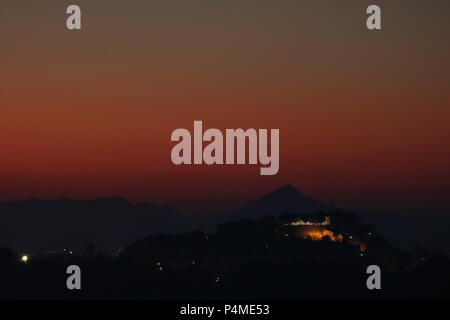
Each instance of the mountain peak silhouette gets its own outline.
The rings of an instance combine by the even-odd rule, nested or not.
[[[301,197],[302,193],[300,191],[295,188],[290,184],[287,184],[282,187],[281,187],[270,193],[267,195],[274,194],[279,194],[296,196],[300,195]]]
[[[290,184],[284,186],[279,188],[274,191],[267,194],[256,200],[249,202],[245,208],[246,210],[258,215],[271,214],[279,214],[285,212],[309,212],[321,210],[330,210],[331,207],[312,198],[303,194]]]

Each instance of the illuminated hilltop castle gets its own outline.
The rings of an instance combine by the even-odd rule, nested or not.
[[[335,234],[331,229],[330,231],[331,224],[331,220],[330,216],[326,216],[324,220],[320,222],[303,220],[304,219],[298,219],[284,225],[290,230],[286,235],[292,234],[293,235],[304,239],[321,240],[325,237],[328,237],[331,241],[335,242],[337,241],[341,242],[343,240],[343,236],[339,234]]]
[[[301,219],[296,220],[291,222],[289,225],[294,226],[329,226],[331,225],[331,221],[330,216],[326,216],[324,221],[322,222],[317,222],[305,221]]]
[[[291,236],[298,237],[303,239],[320,240],[328,239],[333,242],[345,242],[358,247],[362,253],[367,249],[367,243],[361,240],[357,237],[351,234],[346,234],[345,236],[339,233],[335,233],[333,230],[332,220],[330,216],[325,216],[322,221],[317,221],[317,219],[300,218],[300,217],[283,224],[285,232],[285,236]]]

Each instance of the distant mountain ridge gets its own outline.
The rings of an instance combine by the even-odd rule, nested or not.
[[[330,207],[304,195],[290,185],[287,185],[249,203],[242,211],[219,214],[212,213],[206,216],[186,215],[167,206],[160,206],[144,202],[135,204],[124,198],[118,197],[101,198],[90,200],[74,200],[68,199],[46,200],[33,199],[20,201],[0,202],[0,247],[5,246],[17,249],[43,250],[65,248],[81,250],[89,243],[93,243],[97,249],[109,251],[117,250],[132,241],[151,234],[162,233],[169,233],[173,234],[201,229],[208,232],[214,230],[218,224],[245,218],[258,218],[267,214],[276,215],[285,211],[306,212],[331,209]]]
[[[266,215],[277,215],[284,212],[309,213],[316,211],[326,212],[334,209],[333,207],[318,201],[302,193],[292,186],[288,184],[255,200],[248,202],[246,206],[239,211],[201,215],[186,215],[168,206],[160,206],[145,202],[134,204],[128,200],[120,197],[115,197],[87,200],[60,199],[56,200],[39,200],[35,199],[19,201],[0,202],[0,247],[4,246],[19,250],[42,250],[64,248],[83,250],[87,243],[93,243],[98,250],[112,251],[123,247],[133,241],[152,234],[163,233],[174,234],[196,230],[214,231],[218,224],[241,219],[257,219]],[[392,242],[409,249],[416,244],[443,250],[450,256],[450,238],[448,232],[450,225],[450,217],[441,217],[432,219],[426,216],[417,218],[385,214],[369,214],[362,212],[355,212],[367,223],[374,223],[378,230]]]

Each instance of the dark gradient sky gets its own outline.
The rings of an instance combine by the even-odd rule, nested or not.
[[[0,4],[0,147],[0,200],[70,197],[80,199],[114,195],[160,203],[170,203],[181,209],[199,210],[232,208],[286,183],[291,183],[302,191],[326,202],[334,200],[338,206],[418,213],[450,213],[450,1],[376,1],[382,7],[383,29],[380,33],[365,29],[365,8],[373,2],[361,1],[168,0],[160,1],[46,1],[2,0]],[[191,128],[193,120],[203,120],[204,127],[281,128],[280,174],[269,177],[259,175],[259,166],[173,166],[170,161],[170,132],[179,127]],[[74,2],[83,8],[83,29],[80,33],[65,30],[65,8]]]

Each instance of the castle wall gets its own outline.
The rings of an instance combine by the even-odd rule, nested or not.
[[[335,235],[332,231],[328,229],[324,226],[318,225],[303,225],[301,226],[297,226],[294,230],[294,234],[298,237],[305,239],[310,238],[313,240],[322,240],[323,237],[328,236],[331,240],[332,241],[341,241],[343,236],[339,235]]]

